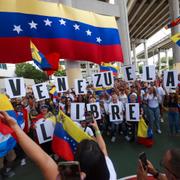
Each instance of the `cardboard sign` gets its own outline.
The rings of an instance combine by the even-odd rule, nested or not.
[[[63,77],[55,77],[55,81],[56,91],[59,92],[65,92],[69,89],[67,77],[65,76]]]
[[[136,77],[135,66],[133,65],[129,66],[125,66],[123,67],[124,77],[125,81],[129,82],[132,81],[136,80]]]
[[[164,71],[163,83],[165,88],[176,88],[178,85],[178,75],[177,71],[173,70],[169,70],[171,71]]]
[[[139,103],[126,103],[126,120],[129,121],[139,121]]]
[[[36,131],[39,143],[40,144],[48,142],[52,140],[53,138],[54,131],[54,127],[53,123],[49,120],[40,119],[42,120],[38,120],[38,122],[36,124]]]
[[[150,65],[148,66],[143,66],[142,81],[150,82],[155,80],[156,76],[155,75],[155,66],[154,65]]]
[[[101,119],[100,105],[99,102],[95,102],[97,103],[93,103],[87,104],[87,111],[89,111],[93,113],[93,116],[95,120],[97,120]]]
[[[84,120],[85,110],[85,103],[71,103],[71,119],[77,121],[79,121]]]
[[[87,94],[86,85],[87,87],[86,80],[84,79],[75,79],[74,84],[75,91],[76,95],[81,94]]]
[[[95,88],[106,87],[112,87],[114,86],[114,82],[113,73],[110,71],[106,71],[108,72],[104,72],[93,74],[92,76],[93,84]]]
[[[10,98],[15,98],[22,97],[26,95],[26,91],[25,87],[24,80],[23,78],[6,78],[5,80],[4,78],[6,91]]]
[[[49,93],[47,87],[47,83],[39,83],[41,84],[36,84],[32,86],[32,91],[33,89],[34,96],[37,102],[38,101],[46,99],[50,98],[49,97]]]
[[[109,116],[110,122],[124,121],[123,120],[123,104],[120,102],[114,104],[112,103],[110,103],[109,106]]]

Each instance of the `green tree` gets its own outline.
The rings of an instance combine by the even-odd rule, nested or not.
[[[143,65],[139,65],[138,67],[139,71],[139,74],[142,74],[142,69]]]
[[[35,79],[33,80],[37,83],[45,82],[47,79],[48,81],[48,79],[47,75],[43,72],[37,69],[32,65],[28,63],[22,63],[20,64],[16,64],[16,67],[15,72],[18,77],[22,77],[31,79]]]
[[[66,76],[66,71],[64,70],[59,70],[55,72],[54,75],[57,76]]]

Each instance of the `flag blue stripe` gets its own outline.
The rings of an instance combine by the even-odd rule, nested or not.
[[[71,148],[73,151],[74,153],[77,147],[77,143],[78,144],[73,138],[73,137],[70,136],[64,129],[61,123],[57,122],[55,126],[54,135],[55,136],[59,138],[64,140],[64,141],[68,142],[71,147]]]
[[[111,71],[115,73],[117,73],[117,69],[109,66],[100,66],[100,71]]]
[[[0,26],[1,24],[0,33],[0,37],[22,37],[43,38],[62,38],[85,42],[89,43],[98,44],[96,41],[97,39],[95,38],[99,37],[102,39],[101,44],[104,45],[111,45],[120,44],[118,29],[112,28],[105,28],[97,27],[87,24],[67,19],[63,19],[66,21],[66,26],[60,24],[59,20],[62,18],[56,17],[52,17],[37,15],[9,12],[0,12]],[[17,25],[21,25],[21,29],[24,30],[19,33],[19,34],[15,31],[13,31],[14,27],[14,25],[19,26]],[[28,23],[32,22],[32,20],[36,23],[38,24],[36,29],[30,29],[30,25]],[[45,26],[44,20],[48,19],[47,18],[51,21],[52,21],[51,27],[49,26]],[[74,26],[72,25],[76,24],[80,25],[80,30],[76,30],[76,32]],[[92,32],[91,36],[87,36],[86,30],[90,30]]]

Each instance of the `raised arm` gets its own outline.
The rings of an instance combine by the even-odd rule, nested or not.
[[[96,140],[101,150],[104,154],[106,156],[108,156],[106,145],[100,131],[96,121],[95,119],[93,123],[91,123],[91,127],[92,125],[95,131],[96,136]]]
[[[13,129],[17,137],[18,142],[19,144],[30,159],[35,162],[35,163],[40,169],[43,175],[46,180],[56,180],[59,173],[57,164],[55,162],[51,157],[47,154],[32,140],[23,132],[14,119],[5,112],[1,111],[0,112],[0,120],[5,122],[10,127]]]

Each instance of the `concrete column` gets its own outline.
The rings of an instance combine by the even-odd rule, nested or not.
[[[158,66],[159,64],[158,72],[160,75],[161,71],[161,62],[160,49],[158,49]]]
[[[136,45],[134,41],[132,44],[133,55],[135,67],[135,70],[138,71],[137,61],[136,54]]]
[[[166,65],[167,70],[169,70],[169,62],[168,55],[168,51],[169,50],[165,49],[165,53]]]
[[[172,20],[177,19],[175,18],[179,17],[180,13],[179,15],[179,0],[169,0],[169,4],[170,14]],[[180,74],[180,53],[179,46],[177,46],[174,42],[173,47],[173,57],[175,61],[175,68]],[[179,32],[180,32],[180,25],[178,25],[172,28],[171,29],[171,34],[173,35]]]
[[[78,79],[82,78],[81,70],[80,66],[80,62],[74,61],[67,61],[66,59],[66,72],[68,80],[69,86],[70,88],[74,87],[74,80],[76,79]]]
[[[124,65],[127,65],[132,64],[131,55],[130,39],[129,34],[129,28],[128,19],[127,4],[127,0],[115,0],[115,4],[118,4],[119,7],[120,17],[117,21],[117,23],[119,27],[121,42],[122,49],[123,51],[124,61]]]
[[[145,63],[143,64],[148,65],[148,53],[147,44],[147,40],[145,40],[143,44],[144,44],[144,49],[145,59]]]

